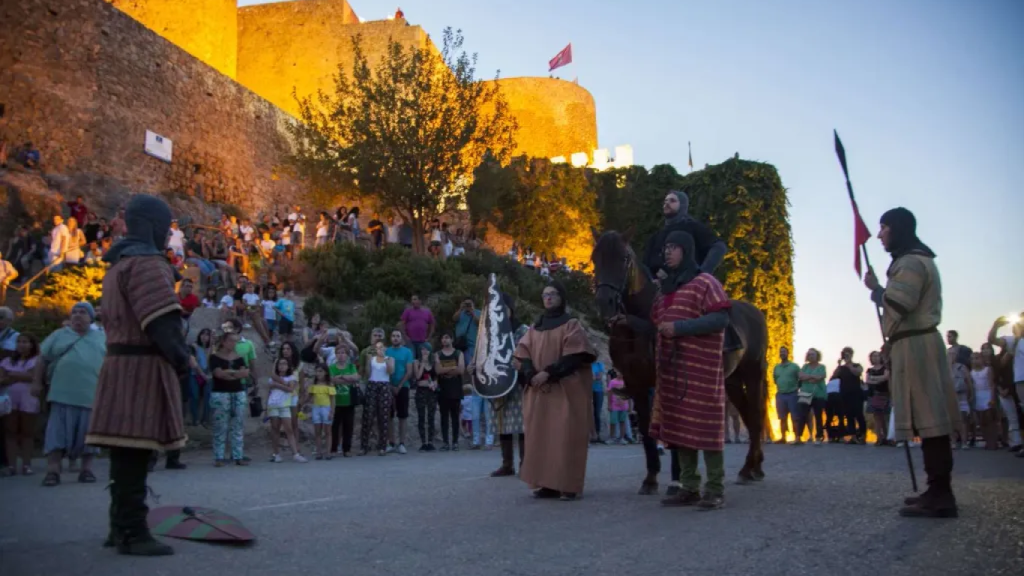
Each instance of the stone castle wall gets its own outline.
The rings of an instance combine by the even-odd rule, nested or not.
[[[408,26],[402,21],[377,21],[361,23],[349,5],[342,0],[306,0],[240,7],[238,19],[238,81],[294,116],[298,116],[298,106],[293,91],[300,97],[315,95],[319,89],[333,94],[335,77],[341,65],[350,75],[353,65],[353,37],[361,35],[363,49],[372,70],[385,55],[390,39],[408,48],[421,48],[429,44],[428,36],[420,26]]]
[[[156,33],[229,77],[235,78],[238,52],[237,39],[237,0],[106,0]]]
[[[111,178],[138,192],[177,193],[199,196],[208,201],[230,203],[254,210],[297,198],[303,188],[279,173],[278,163],[288,144],[284,125],[293,119],[267,101],[202,62],[102,0],[5,0],[0,6],[0,21],[5,23],[5,33],[0,35],[0,101],[6,112],[0,120],[0,138],[19,144],[29,139],[41,150],[45,171],[90,174]],[[166,163],[143,153],[145,131],[149,129],[173,140],[173,163]]]
[[[525,154],[530,156],[546,158],[565,156],[567,160],[572,153],[585,152],[591,160],[598,143],[596,109],[593,97],[589,92],[575,83],[553,78],[529,77],[517,77],[488,81],[497,83],[519,125],[516,155]]]

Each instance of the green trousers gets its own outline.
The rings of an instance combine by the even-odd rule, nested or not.
[[[683,490],[700,493],[701,477],[698,468],[700,451],[686,448],[676,448],[680,465],[680,482]],[[724,451],[708,451],[703,451],[707,476],[704,493],[720,496],[724,494]]]

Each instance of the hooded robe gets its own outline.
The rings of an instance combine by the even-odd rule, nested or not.
[[[526,443],[525,456],[520,469],[520,479],[533,488],[546,488],[566,493],[579,494],[583,492],[591,426],[593,421],[591,364],[597,357],[580,322],[565,311],[565,289],[556,281],[550,281],[562,297],[562,306],[544,312],[518,343],[514,355],[521,363],[521,376],[526,387],[523,397],[523,420]],[[542,370],[549,374],[548,382],[542,386],[530,385],[531,378]]]
[[[907,209],[897,208],[884,214],[880,223],[889,226],[889,243],[886,249],[892,254],[892,261],[887,271],[887,284],[873,293],[873,298],[883,309],[883,330],[890,344],[891,375],[890,389],[894,413],[895,438],[901,441],[909,440],[916,436],[927,438],[949,435],[958,428],[960,416],[954,384],[948,366],[945,344],[937,328],[941,321],[942,304],[940,276],[934,260],[936,254],[916,237],[916,218]]]
[[[176,272],[164,254],[171,221],[171,209],[160,199],[146,195],[135,195],[126,208],[127,235],[115,244],[104,258],[111,266],[104,277],[102,303],[108,352],[100,373],[87,441],[91,445],[156,450],[171,450],[183,447],[187,439],[184,429],[180,378],[187,374],[189,353],[181,327],[181,306],[175,290]]]

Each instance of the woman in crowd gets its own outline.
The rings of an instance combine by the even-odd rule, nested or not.
[[[195,359],[199,370],[192,370],[190,376],[189,408],[193,426],[203,425],[207,426],[210,422],[210,394],[212,386],[212,378],[209,368],[209,358],[212,351],[213,341],[212,331],[208,328],[203,328],[190,348],[191,354]]]
[[[83,262],[84,256],[83,248],[88,244],[83,230],[78,225],[77,218],[71,217],[66,222],[69,234],[68,249],[65,255],[65,262],[70,265],[77,265]]]
[[[377,448],[379,456],[385,456],[388,440],[388,429],[391,410],[394,400],[394,394],[391,389],[390,378],[394,371],[394,359],[387,356],[385,345],[381,340],[375,344],[374,354],[367,359],[366,372],[369,376],[367,384],[361,431],[361,449],[360,456],[368,454],[370,433],[375,425],[377,432]]]
[[[231,452],[231,459],[239,466],[249,465],[244,456],[244,424],[247,401],[243,381],[249,377],[249,370],[245,364],[245,360],[236,351],[240,336],[232,330],[224,332],[220,337],[216,352],[209,358],[209,366],[212,371],[213,383],[210,402],[214,413],[213,453],[216,467],[222,467],[228,462],[225,458],[226,444],[230,434]]]
[[[22,458],[21,475],[32,475],[31,463],[33,448],[33,439],[36,428],[36,418],[40,411],[39,399],[31,393],[35,369],[40,353],[40,346],[35,337],[27,334],[20,334],[17,338],[16,348],[12,356],[6,357],[0,362],[0,392],[7,393],[12,405],[12,412],[3,418],[8,466],[3,475],[12,476],[16,474],[18,456]]]
[[[877,351],[872,351],[869,356],[871,367],[867,369],[865,381],[869,388],[868,412],[872,415],[872,428],[877,437],[875,446],[884,446],[888,444],[887,436],[888,416],[890,410],[889,369],[884,365],[881,353]]]
[[[863,366],[853,361],[854,350],[846,346],[842,351],[840,360],[836,369],[831,377],[839,380],[839,392],[842,409],[842,434],[851,436],[847,444],[864,444],[866,435],[866,422],[863,409],[864,395],[861,379],[863,372]]]
[[[462,402],[464,395],[463,387],[466,359],[462,351],[454,348],[451,335],[445,333],[442,337],[442,347],[435,355],[435,369],[438,380],[438,402],[440,409],[442,444],[441,451],[458,450],[459,443],[460,417]],[[487,421],[493,421],[489,412]]]
[[[420,452],[435,451],[432,441],[435,435],[435,425],[438,402],[438,373],[435,367],[432,351],[429,343],[424,343],[420,348],[420,358],[414,361],[414,369],[413,378],[416,384],[415,393],[415,402],[418,419],[418,430],[421,442]],[[445,338],[452,339],[449,335],[442,335],[442,342]]]
[[[331,449],[346,458],[351,456],[354,427],[355,404],[360,378],[357,368],[351,360],[350,352],[347,346],[339,345],[335,354],[334,361],[329,367],[331,379],[336,388],[335,400],[336,404],[336,409],[331,431]]]
[[[40,360],[37,364],[33,395],[42,399],[44,388],[48,388],[46,396],[50,411],[45,434],[44,451],[48,459],[46,475],[42,486],[55,486],[61,483],[61,460],[65,456],[72,461],[82,457],[82,466],[78,478],[79,483],[93,483],[97,480],[91,469],[92,459],[98,450],[85,444],[98,378],[106,353],[106,338],[104,332],[91,329],[96,316],[93,305],[81,301],[72,308],[69,324],[51,334],[41,345]]]
[[[801,439],[805,425],[809,429],[811,416],[815,421],[814,440],[814,445],[821,445],[825,436],[825,408],[827,400],[827,393],[825,380],[826,374],[826,367],[820,363],[820,351],[810,347],[805,356],[805,363],[798,374],[799,386],[799,395],[808,397],[810,401],[801,401],[802,414],[800,418],[801,424],[796,436],[798,443]]]
[[[992,344],[985,342],[980,348],[984,362],[992,369],[998,402],[1005,422],[1001,436],[1011,452],[1020,454],[1022,450],[1022,443],[1020,431],[1020,421],[1016,401],[1014,395],[1014,384],[1012,358],[1008,350],[1004,350],[997,354]]]
[[[997,393],[995,389],[995,376],[991,367],[987,365],[980,352],[976,352],[971,355],[971,371],[970,375],[973,387],[973,402],[972,406],[985,443],[985,450],[998,450],[998,435],[999,419],[997,407]]]
[[[971,407],[973,403],[974,395],[970,370],[970,349],[965,346],[957,346],[948,348],[947,357],[955,388],[960,413],[960,417],[957,427],[957,434],[956,449],[970,449],[974,439],[968,435],[968,428],[973,429],[973,423],[971,419]]]

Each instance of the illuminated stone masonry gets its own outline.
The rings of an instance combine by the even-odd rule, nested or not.
[[[353,36],[360,34],[371,66],[383,57],[390,39],[410,48],[434,47],[425,31],[401,18],[362,22],[346,0],[294,0],[239,8],[232,0],[7,0],[0,4],[0,21],[5,22],[5,34],[0,35],[0,101],[6,112],[0,119],[0,137],[15,142],[31,140],[42,152],[46,170],[108,176],[137,191],[186,194],[256,209],[296,199],[304,189],[277,166],[289,145],[284,123],[293,121],[298,108],[293,92],[302,97],[331,87],[339,65],[351,70]],[[552,78],[522,77],[496,80],[520,126],[516,153],[545,158],[563,157],[593,167],[608,165],[607,153],[597,150],[596,106],[592,95],[576,83]],[[614,166],[627,157],[617,149]]]

